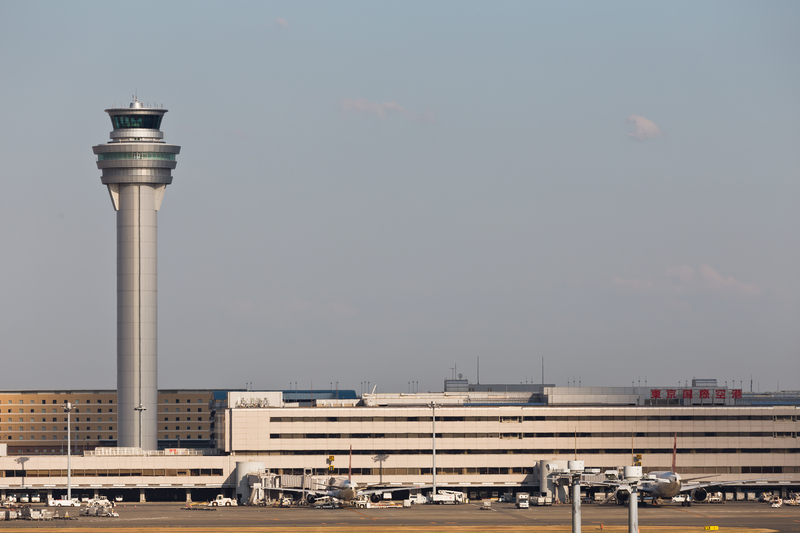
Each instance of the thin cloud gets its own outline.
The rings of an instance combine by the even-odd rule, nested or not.
[[[616,276],[613,280],[614,285],[619,289],[638,294],[659,296],[674,301],[682,297],[700,294],[720,296],[757,297],[764,293],[760,285],[744,283],[731,276],[725,277],[708,264],[704,264],[695,269],[688,265],[680,265],[669,268],[662,276],[646,279],[627,279]]]
[[[626,135],[630,137],[642,141],[654,138],[663,135],[661,131],[654,122],[644,117],[636,115],[631,115],[627,118],[627,122],[634,124],[634,129]]]
[[[286,19],[282,18],[278,18],[276,21],[276,23],[279,27],[283,28],[287,28],[289,27],[289,23]]]
[[[703,264],[698,268],[696,278],[703,287],[708,290],[721,293],[733,293],[750,296],[760,296],[763,292],[761,288],[755,284],[748,284],[738,281],[731,276],[724,277],[709,265]]]
[[[344,114],[351,112],[364,113],[371,114],[382,120],[386,119],[390,115],[397,114],[410,121],[416,121],[433,122],[433,117],[431,112],[427,111],[421,115],[409,110],[405,109],[394,101],[383,103],[371,102],[363,98],[357,99],[342,99],[340,106]]]

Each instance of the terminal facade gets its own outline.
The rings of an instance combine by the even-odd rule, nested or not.
[[[76,406],[71,415],[71,435],[72,453],[80,453],[100,447],[117,447],[118,417],[117,394],[115,390],[0,390],[0,443],[7,444],[7,452],[11,455],[45,455],[66,454],[67,438],[67,415],[61,407],[68,402]],[[158,442],[160,448],[188,447],[193,448],[208,448],[213,446],[213,418],[209,410],[213,397],[213,390],[163,390],[158,392]]]
[[[714,480],[760,480],[758,485],[734,486],[727,491],[800,490],[800,449],[797,441],[800,394],[784,393],[768,406],[770,396],[743,394],[724,387],[712,387],[712,398],[679,395],[679,404],[660,404],[667,388],[623,388],[554,387],[540,385],[528,390],[480,390],[434,393],[356,395],[350,391],[314,391],[310,399],[277,391],[160,391],[159,400],[159,451],[116,448],[82,429],[75,433],[96,446],[73,458],[73,485],[79,493],[125,494],[125,499],[200,499],[219,493],[237,496],[237,464],[257,462],[275,476],[347,476],[352,446],[352,474],[358,483],[431,483],[433,474],[433,415],[436,420],[436,475],[438,486],[481,492],[546,490],[537,467],[547,461],[583,460],[588,468],[613,469],[639,461],[645,472],[671,469],[673,443],[677,434],[677,472],[684,477],[714,476]],[[0,396],[13,421],[2,427],[10,456],[0,458],[0,492],[57,492],[66,486],[66,458],[60,451],[63,412],[58,414],[57,431],[40,431],[38,420],[27,433],[18,431],[18,418],[52,417],[49,411],[67,397],[93,412],[73,414],[73,427],[87,424],[74,420],[80,416],[113,418],[114,413],[94,413],[94,408],[115,409],[113,391],[45,391],[5,391]],[[11,447],[20,433],[30,442],[60,443],[38,448]],[[195,435],[203,437],[201,446],[191,447]],[[113,431],[103,431],[98,437],[113,436]],[[113,427],[113,422],[102,421],[103,427]],[[206,419],[184,421],[188,416]]]

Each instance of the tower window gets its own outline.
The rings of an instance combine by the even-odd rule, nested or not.
[[[153,129],[158,130],[163,116],[162,114],[154,114],[150,115],[142,114],[138,114],[134,115],[122,115],[112,116],[111,118],[114,129],[125,129],[134,128]]]

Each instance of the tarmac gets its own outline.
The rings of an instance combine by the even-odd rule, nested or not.
[[[407,532],[411,531],[448,532],[496,531],[501,532],[536,531],[567,532],[571,530],[571,505],[517,509],[511,504],[493,503],[491,510],[482,510],[478,502],[461,505],[416,505],[409,508],[366,509],[345,508],[339,509],[240,507],[217,508],[209,511],[187,510],[183,504],[170,503],[120,504],[116,508],[120,518],[82,517],[71,520],[56,520],[52,522],[32,522],[19,520],[0,523],[0,532],[27,531],[33,529],[68,532],[95,529],[134,532],[159,533],[166,530],[183,533],[237,532],[244,533],[292,531],[329,533],[351,531]],[[705,531],[706,526],[717,526],[720,531],[734,531],[741,533],[776,531],[800,533],[800,507],[785,506],[778,509],[756,502],[735,502],[724,504],[697,504],[687,508],[675,503],[657,507],[648,506],[639,509],[639,531],[665,533],[691,531]],[[582,508],[582,531],[627,532],[627,506],[586,504]],[[66,510],[73,518],[78,516],[78,508],[60,509],[62,516]]]

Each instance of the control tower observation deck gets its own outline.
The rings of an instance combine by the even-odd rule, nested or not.
[[[91,148],[97,156],[97,166],[102,172],[101,182],[107,186],[117,217],[117,349],[118,447],[140,447],[147,450],[157,450],[157,212],[161,205],[166,186],[172,183],[171,171],[176,167],[176,155],[181,151],[179,146],[164,143],[160,126],[166,109],[145,106],[135,98],[129,107],[105,109],[112,121],[111,141]]]

